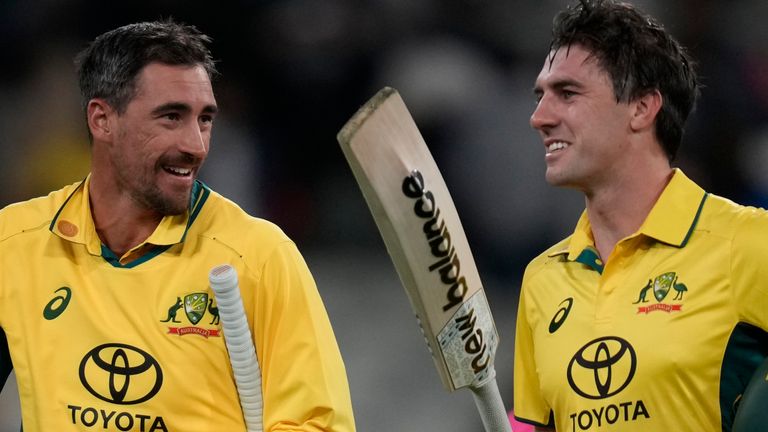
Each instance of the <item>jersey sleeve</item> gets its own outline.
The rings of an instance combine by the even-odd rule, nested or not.
[[[762,329],[768,332],[768,213],[762,210],[754,209],[749,209],[750,213],[744,222],[739,224],[734,236],[732,248],[731,272],[735,304],[738,309],[739,321],[747,323]]]
[[[338,346],[328,317],[312,276],[304,260],[293,242],[287,241],[280,244],[265,263],[257,289],[257,306],[253,332],[255,336],[262,373],[262,382],[264,398],[264,421],[265,431],[354,431],[354,423],[350,396],[346,374]]]
[[[539,426],[545,426],[554,427],[552,412],[541,393],[534,353],[534,338],[526,311],[527,307],[525,293],[522,289],[520,296],[517,315],[515,339],[514,370],[514,410],[515,418],[519,421]]]

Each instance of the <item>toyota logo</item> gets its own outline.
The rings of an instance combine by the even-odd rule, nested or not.
[[[157,394],[162,385],[163,377],[162,371],[157,361],[148,353],[138,348],[124,344],[113,343],[101,345],[88,352],[80,363],[79,372],[80,379],[83,385],[91,394],[100,399],[107,402],[124,405],[131,405],[147,401]]]
[[[607,336],[593,340],[577,351],[569,363],[567,371],[567,379],[572,389],[581,396],[590,399],[602,399],[610,397],[622,391],[631,381],[635,373],[637,365],[636,353],[630,343],[624,339],[613,336]]]

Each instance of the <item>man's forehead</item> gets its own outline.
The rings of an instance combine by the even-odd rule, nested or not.
[[[210,79],[203,65],[170,65],[159,63],[149,63],[137,74],[135,94],[131,101],[144,100],[153,104],[164,103],[169,100],[184,101],[191,105],[212,105],[216,104]]]
[[[146,85],[150,86],[154,85],[159,86],[163,86],[174,83],[181,84],[211,86],[211,82],[207,72],[203,66],[199,64],[193,65],[172,65],[156,62],[148,64],[141,69],[137,76],[137,83],[139,87]]]
[[[580,45],[574,44],[552,49],[547,55],[537,78],[537,83],[541,80],[564,76],[572,77],[581,76],[586,76],[594,74],[605,74],[605,72],[599,64],[597,57],[589,50]]]
[[[565,65],[573,67],[582,67],[592,63],[597,66],[597,56],[594,55],[593,51],[579,44],[571,44],[553,48],[548,54],[544,66],[551,69],[556,62]]]

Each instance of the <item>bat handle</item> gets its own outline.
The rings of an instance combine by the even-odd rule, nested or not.
[[[228,265],[221,265],[213,268],[209,274],[209,281],[216,300],[225,341],[246,425],[248,432],[263,432],[263,400],[262,393],[261,372],[255,348],[240,293],[237,273],[234,268]]]
[[[476,405],[486,432],[512,432],[511,425],[499,391],[496,379],[494,377],[481,385],[476,387],[470,386]]]

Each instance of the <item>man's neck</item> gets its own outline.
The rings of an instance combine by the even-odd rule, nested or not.
[[[102,243],[110,249],[117,257],[121,257],[128,251],[144,242],[154,231],[162,219],[162,215],[156,212],[144,209],[129,197],[117,194],[111,194],[101,189],[99,185],[91,181],[89,192],[91,210],[96,231]]]
[[[586,194],[586,207],[596,247],[603,261],[607,263],[617,243],[636,232],[642,225],[674,173],[671,168],[645,171],[642,176],[633,178],[628,176],[618,180],[607,187],[596,190]]]

